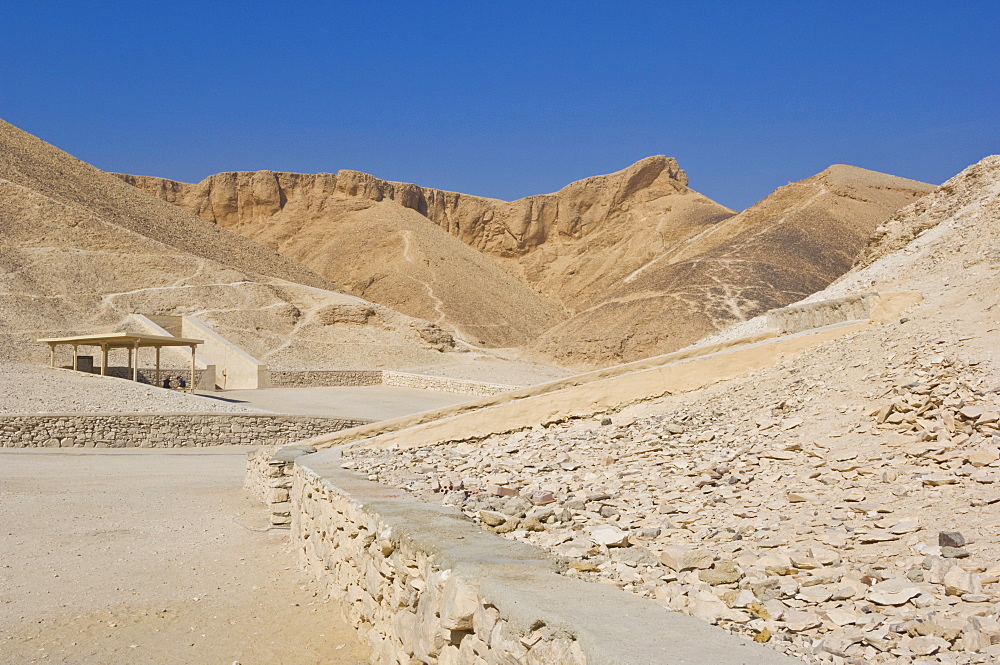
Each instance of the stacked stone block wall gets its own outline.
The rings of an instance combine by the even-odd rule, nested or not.
[[[336,450],[296,458],[291,493],[292,544],[305,568],[327,587],[363,640],[372,647],[371,662],[381,665],[643,665],[684,663],[691,665],[789,665],[799,662],[709,625],[614,588],[558,575],[559,564],[539,549],[485,532],[453,509],[419,502],[401,491],[367,481],[340,469]],[[262,461],[257,461],[257,479],[264,480]]]
[[[383,385],[406,387],[478,396],[487,396],[500,394],[516,389],[516,386],[485,383],[473,381],[426,375],[388,371],[383,371]]]
[[[779,331],[783,334],[790,334],[824,326],[852,321],[870,319],[872,300],[878,298],[878,294],[869,293],[790,306],[767,312],[768,326]]]
[[[271,370],[271,382],[273,387],[315,387],[368,386],[381,385],[413,388],[478,396],[489,396],[511,391],[518,387],[428,375],[382,370]]]
[[[135,447],[194,447],[224,445],[254,445],[263,443],[281,445],[363,424],[371,421],[281,415],[205,414],[57,414],[53,415],[0,415],[0,447],[13,448],[52,447],[68,448],[79,447],[105,447],[112,448]]]
[[[270,374],[272,387],[309,387],[370,386],[382,384],[382,370],[277,370],[271,369]]]

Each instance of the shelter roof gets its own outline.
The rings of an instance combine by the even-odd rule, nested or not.
[[[97,346],[106,344],[110,347],[134,347],[137,342],[139,347],[173,346],[190,346],[203,344],[205,340],[197,339],[158,335],[138,334],[122,332],[118,333],[112,333],[85,335],[55,338],[42,338],[35,340],[40,343],[55,344],[72,344],[84,346],[90,345]]]

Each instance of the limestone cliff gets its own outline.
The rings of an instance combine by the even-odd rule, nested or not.
[[[687,176],[673,159],[654,155],[618,172],[574,182],[556,192],[509,202],[387,181],[354,171],[312,175],[266,172],[221,173],[194,185],[139,176],[120,176],[137,187],[274,248],[363,297],[439,323],[491,346],[529,345],[543,356],[571,365],[607,364],[674,350],[731,323],[796,300],[822,288],[850,267],[879,222],[933,188],[929,185],[839,164],[803,181],[783,187],[739,215],[689,188]]]
[[[361,172],[341,170],[336,174],[304,174],[268,172],[233,172],[216,174],[194,185],[151,177],[120,175],[128,183],[222,226],[259,239],[261,227],[279,224],[285,229],[268,229],[269,245],[317,270],[316,263],[282,247],[282,241],[301,231],[304,224],[320,221],[332,231],[335,219],[360,208],[364,202],[389,202],[416,212],[467,245],[495,258],[503,268],[554,304],[572,311],[592,304],[614,282],[671,246],[734,212],[687,188],[687,176],[673,159],[653,155],[621,171],[577,181],[552,194],[531,196],[510,202],[382,180]],[[340,283],[357,282],[356,276],[346,277],[334,265],[318,272]],[[551,311],[534,319],[552,320]],[[451,320],[458,328],[465,328],[461,319]]]
[[[33,341],[38,337],[116,331],[129,326],[132,314],[197,314],[230,340],[276,368],[358,368],[426,366],[441,362],[443,345],[431,324],[335,290],[332,283],[288,257],[147,195],[4,121],[0,123],[0,359],[48,361],[48,350]],[[329,308],[353,308],[371,313],[361,322],[328,317]]]
[[[814,176],[782,187],[750,208],[667,250],[617,283],[604,299],[547,332],[537,343],[536,349],[567,364],[611,363],[672,351],[733,323],[798,300],[823,288],[848,270],[865,247],[878,225],[896,211],[934,190],[934,186],[850,166],[835,165]],[[604,331],[611,326],[620,329],[620,336],[611,339]]]

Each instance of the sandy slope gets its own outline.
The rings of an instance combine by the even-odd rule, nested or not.
[[[333,283],[274,251],[156,199],[6,123],[0,125],[0,357],[46,363],[48,350],[32,341],[38,337],[129,329],[131,314],[195,314],[255,356],[277,368],[402,368],[455,362],[451,339],[433,324],[332,289]]]

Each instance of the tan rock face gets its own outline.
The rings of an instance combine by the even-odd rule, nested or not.
[[[401,183],[390,183],[359,172],[342,171],[337,174],[301,174],[262,172],[219,173],[195,185],[145,177],[119,176],[140,189],[267,246],[344,285],[351,293],[432,322],[474,343],[500,347],[522,345],[566,316],[561,308],[501,268],[493,260],[448,232],[447,223],[440,228],[423,215],[429,210],[458,215],[452,229],[461,229],[463,216],[436,203],[446,201],[442,193]]]
[[[924,184],[846,166],[835,166],[812,178],[784,187],[739,216],[689,188],[687,176],[673,159],[654,155],[618,172],[577,181],[554,193],[508,202],[386,181],[355,171],[311,175],[267,172],[218,174],[194,185],[137,176],[120,176],[135,186],[278,250],[350,289],[355,294],[431,321],[473,341],[498,346],[529,346],[543,356],[568,365],[604,365],[672,351],[733,322],[794,301],[821,288],[849,268],[880,220],[934,188]]]
[[[535,348],[566,363],[627,361],[674,350],[731,324],[796,301],[825,287],[850,268],[878,224],[895,211],[933,190],[934,186],[839,164],[805,180],[784,186],[747,210],[707,227],[689,240],[673,243],[614,282],[604,297],[544,334]],[[618,328],[623,332],[616,340],[601,334],[602,330]]]
[[[401,367],[438,361],[447,339],[427,340],[429,324],[338,291],[333,283],[300,264],[260,244],[164,203],[0,120],[0,293],[0,356],[47,363],[48,351],[32,341],[39,336],[122,330],[130,325],[130,314],[197,314],[218,332],[273,367],[351,368]],[[205,201],[222,214],[237,215],[241,205],[263,213],[281,208],[281,191],[273,176],[256,175],[248,180],[247,203],[242,204],[233,178]],[[179,198],[184,187],[160,180],[158,196],[168,201]]]

